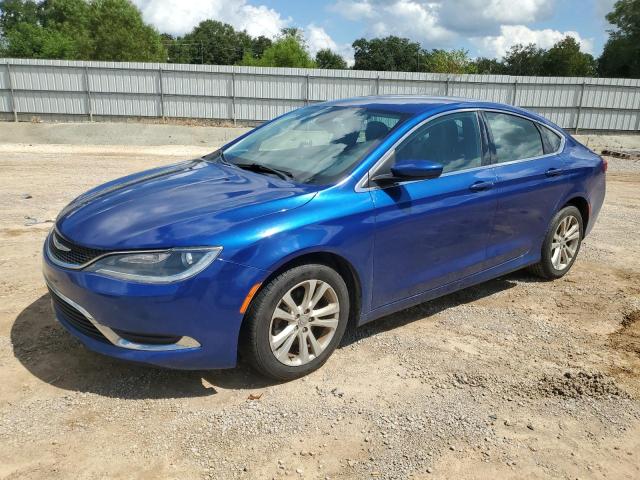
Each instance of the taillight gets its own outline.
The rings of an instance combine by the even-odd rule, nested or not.
[[[608,162],[605,157],[600,157],[602,161],[602,169],[603,173],[606,173],[608,168]]]

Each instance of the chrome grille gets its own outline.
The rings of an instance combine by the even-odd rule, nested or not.
[[[54,230],[49,237],[49,251],[56,261],[75,266],[80,266],[90,262],[96,258],[109,252],[103,250],[90,248],[81,246],[73,243],[64,238]]]

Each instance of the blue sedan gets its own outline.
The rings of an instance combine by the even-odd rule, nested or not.
[[[593,227],[604,199],[606,162],[545,118],[508,105],[459,99],[410,96],[383,96],[340,100],[304,107],[264,124],[203,158],[136,174],[104,184],[76,198],[60,214],[44,246],[44,274],[59,322],[91,349],[118,358],[180,369],[232,368],[240,355],[264,375],[283,380],[299,377],[319,368],[337,347],[349,322],[358,326],[382,316],[525,267],[547,280],[564,276],[575,262],[583,238]]]

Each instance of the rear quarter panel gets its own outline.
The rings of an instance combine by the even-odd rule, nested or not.
[[[564,154],[566,167],[566,175],[571,186],[565,198],[561,199],[559,207],[577,197],[584,197],[589,204],[590,210],[589,219],[585,229],[585,236],[591,231],[596,221],[604,201],[606,190],[606,176],[603,170],[602,158],[570,137],[568,137]]]

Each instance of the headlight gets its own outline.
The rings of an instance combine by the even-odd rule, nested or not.
[[[111,254],[100,259],[88,266],[85,270],[120,279],[144,283],[163,284],[176,282],[191,277],[202,271],[215,260],[222,250],[222,247],[206,247],[201,248],[177,248],[164,251],[134,252],[118,254]]]

